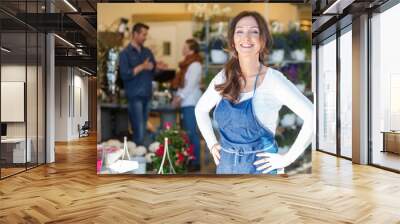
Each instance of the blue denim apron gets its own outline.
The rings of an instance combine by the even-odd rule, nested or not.
[[[264,157],[257,157],[256,154],[262,152],[277,153],[278,149],[273,133],[259,122],[254,112],[253,101],[259,74],[257,74],[254,86],[253,95],[250,99],[245,100],[236,104],[232,103],[228,100],[223,98],[216,107],[214,111],[214,118],[218,125],[220,136],[221,151],[220,152],[220,161],[217,167],[217,174],[261,174],[262,170],[258,171],[256,170],[257,166],[252,163]],[[271,174],[276,174],[278,170],[274,170],[268,173]],[[257,165],[258,166],[264,165],[264,163]]]

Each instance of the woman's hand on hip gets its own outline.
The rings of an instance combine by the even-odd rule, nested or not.
[[[259,153],[255,155],[260,158],[257,161],[252,164],[257,165],[261,165],[257,167],[257,170],[263,170],[262,173],[268,173],[276,169],[283,168],[289,165],[290,165],[290,163],[286,158],[284,155],[281,155],[277,153],[271,153],[266,152],[262,153]]]
[[[221,146],[219,144],[215,144],[210,150],[211,154],[212,153],[215,164],[218,166],[220,161],[220,154]]]

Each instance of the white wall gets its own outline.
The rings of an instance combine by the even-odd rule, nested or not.
[[[11,64],[7,65],[2,65],[1,68],[1,81],[13,81],[24,82],[26,83],[25,77],[26,73],[26,69],[25,65]],[[25,122],[9,122],[11,123],[7,123],[7,136],[10,137],[25,137]],[[1,110],[7,110],[7,108],[1,108]],[[29,66],[27,70],[30,70]]]
[[[178,64],[183,58],[182,53],[182,48],[184,43],[186,39],[193,38],[192,34],[193,32],[193,23],[189,21],[181,21],[179,22],[149,22],[148,24],[150,27],[149,32],[148,39],[145,45],[151,48],[155,56],[156,60],[161,60],[168,64],[170,68],[178,68]],[[163,46],[162,47],[164,41],[168,41],[171,43],[170,50],[171,55],[165,56],[162,54]]]
[[[85,121],[88,121],[88,78],[86,77],[80,76],[84,74],[82,73],[76,69],[74,69],[74,83],[73,81],[74,90],[71,97],[75,101],[73,102],[74,106],[72,112],[72,118],[71,123],[72,121],[71,127],[70,138],[74,139],[78,137],[79,133],[77,128],[78,124],[83,125]]]
[[[68,139],[67,119],[69,115],[68,112],[68,102],[69,98],[68,93],[69,80],[68,73],[68,67],[56,67],[55,70],[55,98],[55,122],[56,126],[55,131],[55,141],[67,141]]]
[[[28,73],[33,70],[32,66],[25,67],[25,65],[11,64],[7,64],[9,65],[2,65],[1,68],[1,81],[11,81],[26,82],[25,78],[26,74],[26,68],[28,72]],[[25,137],[25,129],[26,123],[24,122],[7,122],[7,136],[10,137]],[[33,93],[28,92],[27,94],[28,98],[30,95],[33,96]],[[7,108],[1,108],[1,110],[7,110]],[[28,117],[29,122],[31,119],[31,117]],[[35,97],[36,95],[36,90],[35,92]]]
[[[83,125],[88,119],[88,78],[83,76],[82,72],[75,68],[67,67],[56,67],[56,75],[55,108],[55,124],[56,126],[55,141],[70,141],[78,138],[78,124]],[[82,111],[80,112],[80,105]]]

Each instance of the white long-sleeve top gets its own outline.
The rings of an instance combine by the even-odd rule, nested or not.
[[[184,87],[178,89],[177,94],[179,96],[182,98],[181,105],[181,107],[191,106],[195,106],[201,96],[202,92],[201,93],[200,87],[202,68],[201,63],[197,62],[194,62],[189,65],[184,77]]]
[[[303,125],[294,143],[286,154],[290,162],[294,162],[298,158],[311,142],[313,133],[313,105],[297,88],[294,84],[287,79],[280,71],[268,67],[265,77],[256,89],[253,101],[255,114],[260,122],[274,134],[278,123],[279,111],[283,105],[285,105],[303,119]],[[195,113],[198,126],[204,138],[209,149],[215,144],[218,143],[212,127],[212,122],[209,113],[219,102],[222,98],[219,92],[215,90],[215,85],[224,82],[225,78],[224,70],[221,70],[214,78],[203,95],[202,95],[195,108]],[[240,102],[253,96],[253,91],[240,94]]]

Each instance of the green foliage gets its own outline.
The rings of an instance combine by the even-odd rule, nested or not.
[[[212,71],[208,71],[208,72],[203,80],[204,86],[206,88],[208,87],[214,77],[215,77],[216,73]]]
[[[298,67],[298,72],[299,82],[306,84],[306,89],[311,89],[311,77],[312,77],[310,73],[311,73],[311,65],[312,64],[308,63]]]
[[[305,91],[308,91],[311,87],[311,63],[303,63],[301,64],[289,64],[284,67],[280,68],[284,75],[285,75],[289,78],[293,76],[298,78],[292,80],[293,84],[297,85],[302,83],[306,85]],[[279,147],[286,147],[284,146],[290,147],[294,142],[300,130],[302,125],[298,125],[295,121],[294,128],[290,127],[283,127],[281,123],[278,124],[276,139]],[[287,106],[283,106],[279,113],[279,121],[282,121],[284,119],[285,115],[289,115],[294,114]]]
[[[194,147],[190,143],[188,137],[185,132],[177,129],[175,125],[173,128],[169,123],[166,123],[165,129],[156,137],[156,141],[161,142],[160,146],[155,153],[155,155],[152,159],[152,167],[158,170],[160,168],[165,148],[164,143],[164,139],[168,137],[168,150],[169,156],[171,160],[172,165],[177,174],[184,173],[186,172],[188,163],[190,160],[194,159],[193,153]],[[163,168],[164,173],[169,173],[170,168],[170,164],[166,157]]]
[[[287,33],[287,37],[288,45],[290,50],[303,49],[305,49],[308,56],[309,55],[311,54],[311,49],[312,41],[311,34],[307,32],[303,31],[300,31],[293,29]]]
[[[284,33],[274,33],[272,36],[272,43],[273,41],[272,49],[284,49],[282,50],[288,51],[289,49],[288,41],[287,39],[287,35]]]

